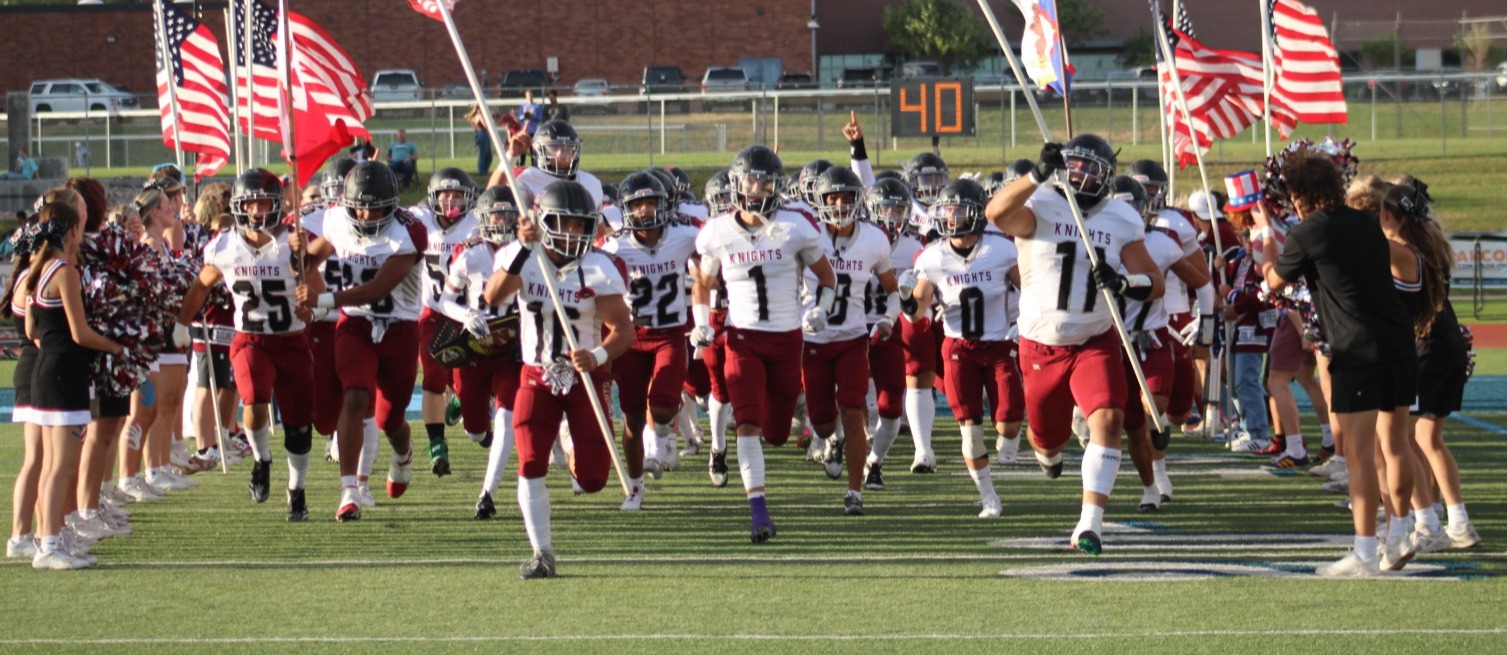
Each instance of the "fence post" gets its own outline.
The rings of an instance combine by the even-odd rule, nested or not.
[[[1460,101],[1461,119],[1461,135],[1462,139],[1468,139],[1468,128],[1467,105],[1467,95],[1462,85]]]
[[[1114,115],[1114,102],[1113,93],[1114,89],[1112,81],[1106,81],[1106,100],[1107,106],[1106,110],[1107,120],[1107,124],[1105,134],[1112,142],[1116,140],[1113,135]]]
[[[660,154],[666,154],[666,101],[661,98],[660,105]]]
[[[1374,80],[1369,84],[1370,90],[1371,128],[1371,141],[1377,140],[1377,109],[1376,105],[1377,89],[1377,84]]]
[[[824,143],[824,103],[821,97],[817,95],[816,102],[817,128],[817,150],[820,152],[825,150]],[[882,141],[879,148],[882,149]]]
[[[113,167],[113,146],[111,121],[107,120],[105,123],[106,131],[106,168]],[[1489,104],[1488,106],[1488,118],[1489,116]],[[1489,117],[1488,122],[1489,125]]]
[[[430,153],[438,153],[437,140],[437,111],[436,96],[432,94],[430,95],[431,104],[430,114],[431,120],[431,134]],[[482,111],[491,111],[483,102]],[[505,158],[506,153],[493,153],[498,156]],[[480,171],[481,175],[486,175],[490,171]],[[437,161],[432,163],[437,167]],[[432,160],[437,158],[432,156]]]
[[[447,106],[448,121],[449,127],[449,152],[452,159],[456,157],[455,140],[455,127],[454,106]]]
[[[1139,108],[1138,104],[1139,96],[1139,83],[1131,87],[1131,119],[1132,145],[1139,145]]]
[[[1438,90],[1440,103],[1441,135],[1440,133],[1441,143],[1441,156],[1447,156],[1447,119],[1446,94],[1441,84]]]
[[[780,109],[780,96],[776,95],[774,98],[773,108],[774,118],[774,134],[773,143],[780,144],[780,118],[781,114]]]
[[[1010,147],[1017,147],[1016,122],[1016,106],[1015,89],[1009,90],[1009,107],[1010,125],[1009,129],[1010,137]]]

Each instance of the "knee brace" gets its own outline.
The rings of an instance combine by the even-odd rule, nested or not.
[[[287,452],[294,455],[305,455],[309,453],[312,447],[312,430],[310,426],[284,426],[285,438],[284,445]]]
[[[976,459],[988,457],[983,438],[984,427],[979,424],[961,426],[962,438],[962,453],[965,459]]]

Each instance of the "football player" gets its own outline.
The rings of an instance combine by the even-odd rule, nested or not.
[[[410,430],[405,415],[417,374],[418,358],[417,322],[422,308],[420,259],[427,246],[424,227],[398,206],[397,181],[390,169],[379,162],[362,162],[346,176],[341,206],[326,217],[323,234],[307,244],[309,264],[316,266],[333,255],[340,262],[341,290],[320,292],[317,287],[305,284],[297,288],[298,303],[312,309],[340,309],[335,336],[336,365],[343,391],[343,403],[337,430],[342,491],[336,514],[337,521],[357,520],[361,514],[357,475],[364,439],[364,419],[374,409],[377,426],[385,433],[393,449],[387,483],[388,496],[395,499],[404,495],[412,477],[412,447]]]
[[[881,338],[876,335],[869,345],[869,369],[875,391],[877,423],[874,427],[870,454],[866,459],[865,488],[873,491],[885,489],[882,467],[890,449],[897,437],[903,416],[906,387],[905,356],[901,326],[890,321],[890,335]],[[870,222],[885,232],[890,243],[890,266],[897,279],[912,268],[922,246],[910,231],[909,218],[913,201],[908,186],[898,178],[878,179],[866,194],[867,216]],[[887,295],[877,280],[870,280],[865,292],[866,319],[872,333],[888,316]]]
[[[599,399],[610,398],[609,362],[627,351],[634,339],[631,314],[623,297],[626,291],[621,262],[591,246],[601,220],[598,203],[581,183],[563,180],[550,185],[537,197],[533,219],[520,225],[519,240],[497,251],[496,269],[486,286],[484,298],[494,306],[515,295],[521,324],[523,365],[514,416],[519,462],[518,498],[533,555],[524,565],[519,576],[526,579],[554,577],[556,571],[550,527],[550,503],[545,484],[549,455],[563,417],[568,422],[572,439],[571,476],[586,493],[600,492],[608,480],[610,420],[605,433],[596,419],[583,384],[592,384]],[[558,308],[551,299],[541,266],[533,260],[539,246],[558,272],[553,283],[558,289]],[[576,337],[576,350],[567,346],[566,329]]]
[[[865,195],[862,180],[852,170],[834,166],[819,175],[811,189],[821,221],[820,245],[835,274],[836,298],[823,328],[805,323],[805,351],[802,358],[803,384],[807,394],[808,409],[817,437],[824,442],[823,462],[828,478],[839,479],[844,458],[847,462],[848,488],[843,505],[846,515],[865,514],[861,493],[868,444],[857,437],[866,432],[866,397],[869,375],[869,341],[890,338],[899,309],[889,238],[881,228],[861,219],[865,213]],[[880,316],[872,330],[867,325],[866,290],[871,282],[879,285]],[[804,304],[807,316],[816,316],[817,294],[807,293]],[[819,288],[815,274],[806,273],[806,288]]]
[[[1087,414],[1092,443],[1085,449],[1082,468],[1082,509],[1070,543],[1094,557],[1101,551],[1102,516],[1118,470],[1126,389],[1120,343],[1102,290],[1144,302],[1162,296],[1163,281],[1144,245],[1145,222],[1127,203],[1108,197],[1109,183],[1115,173],[1116,151],[1100,136],[1082,133],[1065,144],[1046,143],[1034,172],[1008,185],[985,209],[989,220],[1014,239],[1019,250],[1022,294],[1019,319],[1020,357],[1031,440],[1039,463],[1049,478],[1061,475],[1063,449],[1071,432],[1072,407],[1076,403]],[[1071,193],[1082,211],[1083,233],[1064,193]],[[1045,184],[1060,171],[1068,172],[1064,188]],[[1094,258],[1083,248],[1085,239],[1095,248]],[[1128,275],[1118,273],[1122,264]]]
[[[204,247],[205,265],[186,293],[175,338],[186,333],[214,286],[223,280],[230,291],[235,308],[235,332],[230,345],[231,362],[237,390],[244,408],[244,423],[251,432],[255,460],[249,486],[251,497],[260,504],[269,496],[271,460],[270,441],[272,426],[270,404],[275,392],[283,425],[288,463],[287,521],[300,523],[308,518],[305,490],[313,432],[313,360],[303,331],[308,312],[293,302],[296,287],[318,282],[318,271],[305,265],[289,243],[288,232],[282,224],[284,191],[278,176],[263,169],[253,169],[235,178],[229,207],[237,228],[220,232]]]
[[[558,180],[570,180],[581,184],[591,196],[595,205],[602,208],[603,196],[602,183],[595,175],[580,169],[580,158],[584,146],[576,130],[567,121],[555,119],[541,123],[532,136],[522,130],[512,133],[509,144],[509,157],[502,160],[498,166],[505,165],[532,148],[536,165],[516,172],[516,182],[523,187],[519,192],[536,198],[549,185]],[[602,209],[603,222],[598,227],[604,235],[611,226],[620,224],[621,219],[615,207],[607,206]],[[488,187],[507,185],[506,175],[500,167],[492,173]]]
[[[763,543],[777,534],[765,501],[763,439],[778,447],[787,441],[797,395],[800,390],[802,327],[823,331],[835,303],[835,275],[822,250],[819,234],[812,223],[796,212],[781,210],[780,186],[785,174],[780,158],[768,147],[748,146],[734,158],[729,174],[735,211],[709,220],[698,235],[697,249],[701,262],[694,309],[694,345],[705,348],[714,338],[708,292],[724,286],[728,297],[726,378],[734,408],[740,469],[751,512],[751,541]],[[802,316],[799,293],[804,267],[817,274],[816,304]],[[726,456],[714,450],[713,459]]]
[[[944,328],[943,357],[947,359],[946,396],[961,428],[963,461],[980,495],[983,507],[980,518],[1000,517],[1003,505],[994,487],[988,453],[985,448],[983,402],[987,391],[993,409],[992,420],[999,434],[1013,434],[1019,430],[1025,404],[1018,384],[1011,383],[1020,373],[1015,363],[1017,352],[1007,309],[1012,283],[1019,280],[1016,245],[1002,235],[987,232],[983,209],[989,200],[982,187],[971,179],[961,179],[946,183],[930,204],[935,224],[941,238],[924,249],[901,287],[901,298],[918,321],[929,313],[934,299],[943,305]]]
[[[628,271],[627,284],[635,335],[631,348],[614,362],[613,373],[618,385],[620,406],[624,417],[624,455],[630,479],[630,494],[620,509],[640,510],[644,496],[643,476],[646,472],[656,479],[679,461],[672,424],[680,410],[682,390],[686,381],[688,316],[684,282],[688,263],[695,257],[697,228],[670,220],[673,209],[672,198],[655,175],[645,171],[628,174],[619,185],[621,212],[625,226],[605,241],[602,250],[622,260]],[[646,425],[645,412],[649,413],[652,425]]]

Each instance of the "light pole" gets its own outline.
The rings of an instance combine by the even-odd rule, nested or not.
[[[811,5],[811,16],[806,25],[811,33],[811,71],[813,82],[818,88],[821,84],[818,68],[817,35],[817,31],[820,27],[819,23],[816,16],[816,0],[812,0]]]

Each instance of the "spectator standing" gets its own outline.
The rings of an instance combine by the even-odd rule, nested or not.
[[[387,155],[389,166],[400,182],[402,190],[407,190],[411,185],[416,174],[416,166],[418,158],[418,151],[416,146],[407,140],[406,130],[399,129],[396,134],[396,141],[388,146]]]
[[[547,92],[548,100],[548,104],[544,107],[543,114],[543,120],[561,120],[566,122],[570,122],[570,112],[567,106],[559,103],[558,98],[558,93],[556,89],[551,89]]]
[[[468,113],[467,118],[474,131],[475,146],[477,151],[477,170],[479,176],[486,176],[490,174],[494,154],[490,137],[488,133],[482,112],[487,110],[481,106],[475,106]]]
[[[542,110],[541,106],[536,103],[532,90],[526,90],[524,102],[516,108],[514,114],[523,129],[532,140],[538,127],[542,122],[541,118]],[[527,165],[533,165],[534,156],[531,148],[527,154],[530,161]],[[521,155],[516,163],[519,167],[525,165]]]

